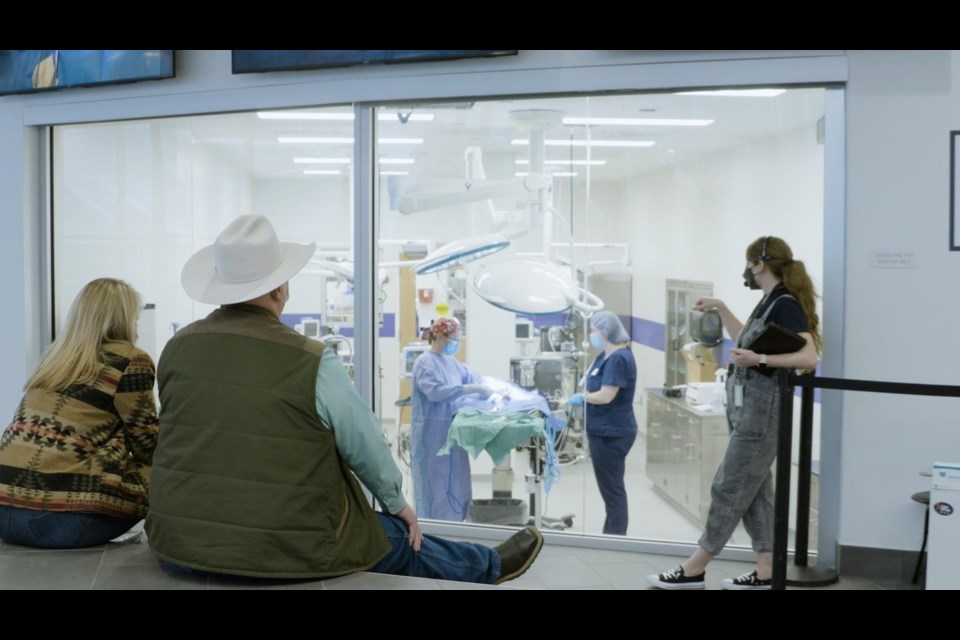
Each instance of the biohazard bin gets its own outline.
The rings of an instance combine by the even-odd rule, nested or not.
[[[513,526],[522,526],[528,523],[527,505],[524,500],[512,498],[493,498],[491,499],[473,499],[469,504],[465,521],[477,523]]]

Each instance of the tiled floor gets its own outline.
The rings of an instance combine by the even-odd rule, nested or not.
[[[89,549],[62,551],[36,550],[0,543],[0,589],[321,589],[406,590],[523,588],[528,589],[648,589],[645,575],[676,566],[680,559],[676,557],[551,545],[545,546],[539,558],[524,576],[501,587],[361,573],[329,580],[296,582],[194,577],[169,571],[161,566],[141,536],[124,542],[115,542]],[[707,589],[718,589],[722,578],[736,576],[751,568],[748,563],[718,560],[710,566],[707,577]],[[844,578],[830,589],[907,589],[909,585],[877,582],[859,578]],[[494,544],[490,540],[479,543]]]

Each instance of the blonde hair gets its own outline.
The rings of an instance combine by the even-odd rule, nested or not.
[[[819,320],[816,310],[816,290],[803,262],[795,259],[789,246],[784,240],[774,236],[760,237],[749,245],[746,252],[746,260],[752,263],[764,261],[772,272],[784,285],[788,291],[800,304],[817,352],[821,353],[822,343]]]
[[[63,330],[43,356],[37,368],[26,384],[24,389],[38,389],[61,391],[73,384],[93,384],[103,368],[102,350],[103,344],[110,341],[134,343],[136,339],[136,324],[142,304],[141,296],[128,284],[120,280],[109,278],[100,278],[89,283],[83,288],[71,306]]]

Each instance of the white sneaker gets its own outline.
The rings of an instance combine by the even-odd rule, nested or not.
[[[756,570],[742,575],[736,578],[728,578],[721,581],[721,588],[728,590],[770,590],[772,587],[772,579],[762,580],[758,579]]]
[[[680,589],[703,589],[705,585],[705,572],[695,576],[686,576],[682,566],[675,569],[666,571],[659,574],[651,574],[647,576],[649,583],[654,586],[663,589],[677,590]]]

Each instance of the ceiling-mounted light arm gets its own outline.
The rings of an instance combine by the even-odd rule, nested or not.
[[[585,318],[589,318],[594,314],[604,309],[604,302],[596,295],[582,288],[578,288],[580,296],[580,298],[571,306]]]
[[[520,183],[512,181],[506,183],[472,187],[462,191],[448,193],[407,195],[401,198],[398,207],[399,212],[403,214],[410,214],[494,198],[513,197],[529,197],[531,193],[549,188],[550,180],[542,175],[530,174]]]
[[[624,266],[630,266],[632,262],[628,243],[577,242],[554,242],[553,247],[566,247],[575,248],[619,250],[623,252],[621,257],[617,260],[588,261],[586,266],[594,266],[602,264],[616,264]]]

